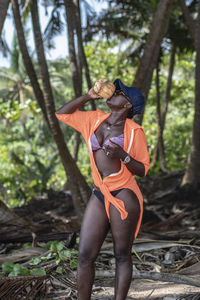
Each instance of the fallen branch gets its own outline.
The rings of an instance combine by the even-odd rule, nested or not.
[[[4,233],[0,232],[0,243],[20,243],[33,242],[33,238],[34,239],[34,242],[47,242],[53,240],[66,240],[70,239],[71,240],[76,234],[75,232],[67,231],[67,230],[63,232],[52,232],[40,234],[40,233],[35,232],[33,237],[33,233],[24,233],[26,234],[15,232],[13,237],[13,232],[11,232],[11,234],[8,233],[10,232]]]
[[[135,271],[134,269],[132,277],[134,279],[148,279],[158,281],[167,282],[171,282],[180,284],[184,284],[193,286],[200,287],[200,281],[187,276],[181,275],[183,276],[177,275],[173,275],[165,273],[151,272],[145,272]],[[97,271],[96,273],[96,277],[99,278],[114,278],[115,276],[115,272],[113,271]]]

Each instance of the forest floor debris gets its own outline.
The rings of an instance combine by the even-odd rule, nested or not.
[[[188,188],[179,189],[182,175],[182,171],[166,175],[142,179],[139,183],[144,195],[144,215],[142,227],[139,235],[133,246],[133,269],[134,273],[128,299],[196,300],[200,299],[200,209],[199,204],[200,190],[192,191]],[[38,294],[33,299],[43,299],[46,293],[46,299],[76,299],[76,286],[75,279],[76,273],[78,233],[73,234],[79,230],[71,203],[69,193],[51,191],[41,198],[34,199],[26,206],[14,209],[15,214],[30,224],[31,228],[38,228],[36,236],[32,235],[31,245],[22,241],[17,243],[0,243],[0,265],[8,261],[8,266],[0,269],[0,275],[8,275],[10,270],[17,273],[30,272],[23,276],[12,277],[6,282],[4,277],[0,278],[0,299],[13,300],[24,299],[28,292],[31,295]],[[100,299],[104,300],[113,299],[114,291],[114,274],[115,264],[111,234],[108,234],[96,263],[96,276],[92,299]],[[17,297],[6,298],[5,287],[15,286],[15,291],[19,292]],[[46,242],[57,235],[64,242]],[[42,236],[48,235],[48,239],[44,241],[37,239],[37,234],[42,240]],[[69,233],[67,238],[58,234],[65,231]],[[31,277],[31,272],[39,277]],[[40,274],[41,270],[45,270],[45,274]],[[4,223],[4,231],[7,228]],[[70,248],[76,248],[71,252]]]

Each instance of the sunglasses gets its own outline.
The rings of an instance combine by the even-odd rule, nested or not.
[[[130,98],[121,90],[115,90],[114,94],[112,95],[123,95],[132,105]]]

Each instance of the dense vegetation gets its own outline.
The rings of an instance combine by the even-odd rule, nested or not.
[[[21,205],[29,200],[35,195],[50,189],[61,190],[66,182],[66,174],[60,161],[59,153],[51,133],[36,99],[29,76],[26,69],[16,34],[13,39],[13,45],[10,51],[11,63],[9,68],[0,68],[0,154],[1,172],[0,177],[1,197],[7,205],[12,206]],[[159,93],[161,106],[164,98],[168,77],[168,71],[172,46],[176,44],[175,67],[173,74],[171,90],[165,127],[163,134],[165,159],[167,171],[172,171],[186,168],[191,143],[194,114],[195,62],[195,52],[194,47],[188,47],[188,40],[192,44],[181,10],[178,6],[174,5],[173,12],[170,22],[169,29],[163,40],[160,51],[159,58],[158,73],[154,72],[143,119],[143,126],[145,130],[151,159],[153,159],[157,141],[158,124],[157,119],[157,102],[158,88],[156,84],[157,77],[159,72]],[[83,13],[88,16],[87,26],[82,37],[88,42],[84,42],[84,51],[90,73],[90,78],[93,84],[99,77],[108,77],[111,81],[120,77],[125,84],[131,86],[135,77],[144,49],[154,14],[158,5],[158,1],[146,1],[150,4],[144,6],[139,2],[134,8],[134,13],[131,18],[128,13],[133,4],[116,1],[115,6],[111,5],[103,11],[97,19],[93,10],[87,15],[87,10]],[[57,108],[74,97],[73,75],[70,71],[71,55],[63,59],[48,62],[48,69],[54,102]],[[80,145],[77,163],[78,167],[89,185],[92,184],[92,180],[88,154],[85,143],[82,141]],[[58,21],[60,15],[52,14],[49,19],[54,26],[49,26],[45,33],[50,42],[56,33],[61,33],[61,25]],[[76,135],[72,129],[61,124],[62,129],[67,146],[73,156]],[[38,1],[40,5],[54,6],[54,13],[58,12],[63,3],[59,1]],[[43,80],[38,62],[35,57],[33,62],[39,84],[42,85]],[[149,172],[149,176],[160,171],[160,159],[158,158]],[[107,110],[104,100],[98,100],[95,105],[100,109]],[[190,1],[190,10],[192,14],[197,9],[198,1]],[[87,92],[88,84],[85,77],[82,77],[82,93]],[[25,9],[24,22],[29,18],[30,7]],[[184,31],[185,39],[180,42],[180,36]],[[118,13],[117,8],[122,10],[122,15]],[[91,109],[90,105],[86,105],[85,109]],[[178,35],[172,34],[174,28]],[[110,24],[108,29],[108,20],[112,20]],[[98,34],[96,29],[101,27]],[[127,18],[131,24],[127,25]]]
[[[35,194],[51,188],[57,190],[62,188],[66,179],[55,145],[50,134],[32,94],[26,96],[26,86],[28,89],[28,82],[21,92],[23,100],[13,97],[13,84],[17,85],[17,82],[13,82],[14,73],[11,68],[2,70],[4,78],[1,77],[1,123],[0,128],[1,132],[0,149],[2,171],[1,174],[1,181],[7,191],[10,205],[22,204],[29,199]],[[194,59],[189,55],[185,54],[177,63],[176,68],[167,118],[166,128],[164,134],[167,166],[169,171],[173,171],[179,169],[184,169],[187,163],[187,159],[191,140],[191,134],[194,106],[193,94],[194,86]],[[108,46],[107,43],[102,42],[97,45],[94,41],[91,45],[86,47],[86,55],[91,69],[92,81],[107,74],[109,79],[113,80],[117,77],[123,78],[125,84],[130,85],[134,72],[134,67],[129,64],[128,59],[118,64],[117,61],[119,53],[113,53],[113,45]],[[57,108],[73,98],[73,89],[70,80],[65,86],[60,78],[56,78],[56,74],[66,79],[66,66],[64,61],[58,61],[56,62],[49,62],[49,69],[52,70],[52,83],[54,90]],[[155,84],[153,82],[144,116],[143,124],[146,134],[150,156],[152,157],[156,142],[157,123],[156,122]],[[88,154],[85,143],[82,141],[78,159],[78,166],[88,182],[92,183],[91,173]],[[166,77],[169,55],[166,55],[163,60],[160,79],[161,83],[161,91],[163,94],[166,84]],[[66,141],[72,153],[73,153],[74,132],[69,127],[62,125]],[[97,104],[100,109],[107,110],[104,100],[100,100]],[[150,170],[149,174],[156,173],[159,169],[159,162]],[[9,81],[8,76],[13,79]],[[120,72],[116,72],[117,67]],[[101,61],[98,57],[102,57]]]

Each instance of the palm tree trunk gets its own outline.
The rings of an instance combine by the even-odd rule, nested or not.
[[[81,20],[80,9],[80,4],[79,0],[73,0],[74,4],[76,20],[76,30],[77,36],[81,59],[83,66],[85,70],[85,75],[87,83],[88,89],[90,89],[92,88],[92,84],[90,76],[89,68],[83,45],[82,32]],[[94,100],[93,102],[92,100],[91,105],[92,110],[96,110],[96,106]]]
[[[160,97],[160,87],[159,68],[159,61],[156,68],[156,90],[157,116],[157,123],[158,129],[157,140],[157,144],[155,148],[153,159],[151,165],[152,167],[160,158],[160,170],[163,172],[167,172],[166,167],[165,161],[164,144],[162,131],[161,126],[161,116]]]
[[[1,33],[3,28],[4,23],[7,13],[8,8],[10,1],[11,0],[0,0],[0,35],[1,37]]]
[[[78,49],[79,55],[76,54],[75,40],[76,24],[76,12],[77,14],[76,8],[73,1],[71,0],[64,0],[64,4],[65,8],[67,25],[68,29],[68,41],[69,49],[70,69],[71,73],[74,92],[76,98],[79,97],[82,93],[82,59],[81,52],[80,43],[78,40]],[[79,148],[81,141],[81,137],[79,132],[75,132],[74,149],[74,156],[73,156],[76,162],[78,155]]]
[[[16,27],[20,50],[22,54],[23,61],[33,89],[35,96],[37,102],[42,111],[44,117],[50,129],[50,126],[47,115],[44,103],[44,100],[43,93],[38,82],[36,73],[35,71],[30,57],[28,51],[26,44],[24,32],[23,27],[21,22],[21,18],[19,8],[18,0],[11,0],[15,24]]]
[[[68,30],[69,57],[70,59],[70,69],[72,76],[72,80],[75,97],[79,97],[82,93],[82,67],[84,66],[86,73],[86,77],[88,85],[88,88],[91,88],[92,86],[89,74],[89,70],[86,59],[83,46],[81,27],[80,12],[79,1],[75,0],[71,1],[72,0],[64,0]],[[73,157],[76,162],[78,158],[78,153],[81,142],[81,137],[79,132],[75,132],[74,149],[74,155]],[[78,55],[76,54],[75,39],[75,34],[76,32],[78,47]],[[95,105],[92,100],[91,104],[94,111],[96,109]]]
[[[75,94],[76,97],[79,97],[82,93],[82,79],[80,76],[80,72],[78,67],[77,56],[76,58],[75,42],[74,35],[76,26],[75,25],[75,11],[73,1],[69,0],[64,0],[65,9],[66,13],[66,17],[68,30],[68,35],[69,51],[70,65],[70,69],[72,76],[72,81]]]
[[[182,185],[189,184],[196,186],[200,183],[200,3],[199,1],[198,8],[198,16],[196,24],[195,42],[196,48],[196,58],[195,81],[195,109],[193,125],[192,140],[190,151],[188,159],[188,162],[186,171],[182,181]]]
[[[145,45],[144,52],[137,70],[135,78],[132,85],[137,87],[141,90],[147,100],[151,84],[154,69],[158,60],[160,45],[164,36],[166,32],[171,11],[173,2],[173,0],[160,0],[159,4],[158,4],[157,8],[153,22],[147,41]],[[135,120],[139,123],[143,122],[142,121],[142,116],[141,116]]]
[[[47,111],[52,133],[58,148],[61,158],[63,164],[66,172],[67,177],[71,187],[73,201],[77,214],[80,220],[82,217],[84,208],[87,201],[91,193],[90,189],[71,156],[66,146],[62,132],[59,126],[57,118],[55,116],[55,109],[53,96],[50,81],[48,69],[46,60],[44,52],[43,42],[40,28],[38,10],[37,1],[33,1],[31,5],[31,12],[35,43],[36,49],[40,70],[44,93],[45,104]]]

